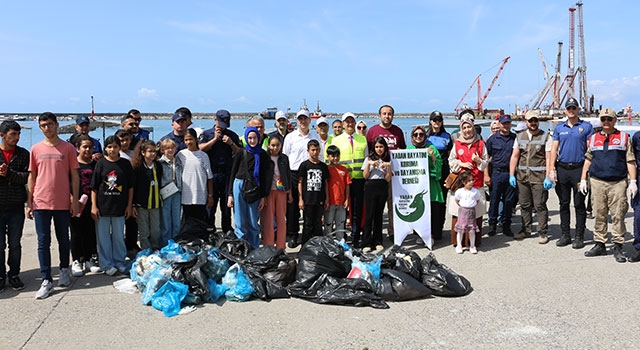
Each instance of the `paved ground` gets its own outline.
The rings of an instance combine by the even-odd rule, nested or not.
[[[35,300],[34,295],[40,284],[33,222],[27,222],[23,239],[22,277],[26,284],[24,291],[16,292],[9,287],[0,294],[0,349],[39,349],[46,348],[89,349],[116,348],[167,349],[199,348],[228,349],[366,349],[487,348],[529,349],[550,348],[635,348],[640,342],[640,329],[636,301],[640,284],[640,264],[616,263],[612,256],[585,258],[582,253],[591,247],[591,232],[587,236],[588,246],[581,250],[555,247],[559,225],[556,196],[552,194],[550,199],[552,240],[546,245],[539,245],[536,238],[517,242],[501,235],[485,239],[478,255],[456,255],[452,246],[441,243],[434,248],[438,259],[469,279],[475,289],[470,295],[460,298],[431,298],[415,301],[390,303],[390,309],[384,310],[315,304],[297,299],[206,304],[190,314],[167,318],[151,307],[141,305],[140,294],[121,294],[111,286],[117,278],[99,274],[75,278],[70,288],[57,288],[47,300]],[[424,257],[426,249],[412,245],[413,237],[404,242]],[[632,229],[631,212],[627,217],[627,228]],[[57,265],[55,241],[51,251]],[[593,220],[587,220],[587,229],[593,228]],[[634,251],[627,243],[627,255]],[[57,267],[53,281],[57,284]],[[450,239],[446,231],[444,241]]]

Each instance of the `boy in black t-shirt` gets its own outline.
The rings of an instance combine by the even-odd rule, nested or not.
[[[298,172],[299,177],[298,190],[300,194],[299,207],[303,212],[303,225],[302,244],[305,244],[312,236],[322,236],[323,232],[322,223],[322,216],[324,211],[328,209],[329,202],[327,189],[328,185],[329,171],[327,165],[319,160],[320,146],[317,140],[313,139],[308,142],[307,148],[310,158],[301,163]]]

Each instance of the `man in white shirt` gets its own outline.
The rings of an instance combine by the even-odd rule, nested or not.
[[[310,130],[310,119],[308,110],[301,110],[296,114],[298,128],[287,135],[284,141],[282,152],[289,157],[290,168],[292,175],[292,184],[297,184],[299,180],[298,177],[298,168],[302,162],[309,159],[309,155],[307,151],[307,145],[310,140],[314,139],[319,141],[319,137],[315,130]],[[296,186],[292,185],[291,194],[293,198],[292,202],[287,204],[287,239],[289,248],[296,248],[299,244],[299,228],[300,210],[298,206],[299,194]]]

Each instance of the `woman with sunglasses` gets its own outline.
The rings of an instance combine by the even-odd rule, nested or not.
[[[359,120],[361,121],[358,121],[356,129],[358,133],[364,136],[366,136],[367,132],[367,125],[365,121],[363,120]]]
[[[442,237],[442,231],[444,223],[445,213],[445,204],[444,197],[440,182],[442,175],[442,171],[443,161],[440,153],[434,145],[426,139],[426,132],[423,126],[419,125],[414,127],[411,133],[411,144],[406,149],[427,149],[429,156],[428,160],[429,176],[430,183],[429,184],[431,207],[431,238],[439,241]],[[424,243],[419,238],[417,243]]]

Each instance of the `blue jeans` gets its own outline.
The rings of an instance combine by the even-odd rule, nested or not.
[[[69,210],[34,210],[33,214],[36,232],[38,240],[38,255],[40,266],[40,270],[42,279],[52,281],[51,270],[51,255],[50,251],[51,239],[51,219],[54,223],[56,238],[58,242],[58,247],[60,262],[60,268],[69,268],[70,242],[69,234],[70,214]]]
[[[181,215],[181,193],[179,192],[163,200],[161,219],[161,246],[163,247],[167,245],[169,239],[175,238],[180,233]]]
[[[7,274],[5,262],[5,250],[7,247],[7,242],[9,249],[8,258],[6,261],[9,268],[8,277],[16,276],[20,273],[21,253],[21,240],[25,218],[25,212],[23,208],[16,209],[11,209],[0,211],[0,278],[6,278]]]
[[[101,216],[98,221],[96,227],[96,233],[97,237],[99,261],[101,269],[105,271],[112,267],[120,268],[125,266],[125,261],[127,250],[124,238],[125,216],[115,217],[109,217]]]
[[[512,209],[517,197],[516,189],[509,185],[509,173],[501,171],[494,170],[491,175],[491,184],[489,214],[489,223],[493,224],[497,223],[500,212],[499,204],[503,203],[501,222],[504,223],[510,224],[512,220]]]
[[[259,236],[260,232],[260,228],[258,223],[258,219],[260,214],[258,210],[259,201],[250,204],[245,201],[242,195],[242,187],[244,180],[234,179],[233,187],[234,209],[234,219],[235,227],[234,232],[237,237],[246,239],[255,250],[260,246],[260,240]]]

